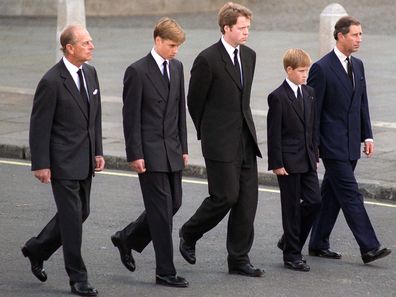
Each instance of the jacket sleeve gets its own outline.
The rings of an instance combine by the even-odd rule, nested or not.
[[[132,67],[128,67],[124,76],[123,99],[123,126],[126,149],[127,162],[130,162],[139,159],[144,159],[141,130],[141,113],[143,90],[143,83],[136,70]]]
[[[364,70],[363,63],[362,65],[362,69],[364,81],[363,79],[363,83],[364,82],[361,106],[361,112],[360,110],[361,118],[361,142],[369,138],[373,138],[373,135],[371,126],[371,122],[369,112],[369,110],[367,92],[365,80]]]
[[[95,78],[96,83],[98,87],[98,108],[96,113],[95,124],[95,156],[103,156],[102,134],[102,126],[101,105],[101,94],[99,85],[99,81],[98,79],[96,70],[94,70]]]
[[[268,105],[269,107],[267,117],[267,134],[268,156],[268,170],[272,170],[284,167],[282,155],[282,105],[280,100],[273,93],[268,96]]]
[[[31,116],[30,122],[29,141],[30,146],[32,167],[31,166],[32,171],[40,169],[47,169],[51,167],[50,156],[50,149],[51,133],[56,106],[56,102],[57,94],[56,87],[53,82],[51,82],[43,78],[39,83],[35,92]]]
[[[179,111],[179,132],[182,149],[182,153],[184,154],[188,154],[187,136],[186,115],[186,107],[185,94],[184,79],[184,75],[183,66],[181,62],[180,64],[180,90]]]
[[[189,111],[197,132],[197,138],[200,139],[201,138],[200,133],[201,121],[204,110],[207,97],[209,90],[211,86],[212,78],[212,72],[209,63],[203,55],[199,55],[195,60],[192,67],[191,72],[191,76],[189,84],[189,88],[188,92],[187,101]]]

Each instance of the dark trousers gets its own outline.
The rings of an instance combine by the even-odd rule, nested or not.
[[[301,252],[313,224],[315,218],[320,208],[321,202],[321,198],[318,179],[316,171],[310,171],[306,173],[298,173],[286,175],[277,175],[281,196],[282,222],[284,233],[284,240],[283,261],[290,261],[301,260]]]
[[[230,212],[228,221],[227,238],[228,265],[238,265],[250,262],[248,255],[252,245],[254,237],[254,230],[253,225],[257,208],[258,196],[258,185],[257,162],[255,153],[255,149],[252,142],[241,141],[241,147],[234,162],[221,162],[205,159],[208,182],[209,197],[206,198],[194,214],[181,228],[181,233],[186,241],[194,243],[199,239],[207,232],[213,228]]]
[[[341,161],[337,160],[323,159],[323,162],[326,169],[321,189],[322,195],[322,206],[318,217],[314,224],[309,245],[313,249],[328,249],[330,246],[329,240],[330,234],[335,224],[340,208],[343,211],[346,221],[358,244],[362,253],[372,250],[380,246],[374,230],[364,206],[363,196],[359,191],[357,182],[354,175],[354,170],[358,161]]]
[[[81,254],[82,236],[82,225],[90,213],[90,191],[92,178],[90,177],[84,180],[62,180],[52,179],[51,184],[57,208],[57,213],[44,228],[37,237],[32,237],[26,244],[27,249],[32,256],[41,260],[48,260],[53,253],[62,245],[65,265],[66,270],[71,282],[87,281],[87,271]]]
[[[182,187],[181,183],[182,175],[182,171],[176,172],[147,172],[139,174],[139,178],[145,207],[145,211],[133,222],[120,231],[122,240],[125,241],[128,247],[140,253],[152,240],[155,252],[156,260],[156,273],[159,275],[176,275],[176,270],[173,261],[173,242],[172,238],[173,216],[181,206],[182,200]]]

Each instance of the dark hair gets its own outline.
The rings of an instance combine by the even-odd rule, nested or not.
[[[248,19],[252,19],[252,12],[247,8],[239,4],[234,3],[232,2],[228,2],[221,8],[220,9],[218,15],[218,23],[220,27],[220,29],[223,35],[225,33],[224,26],[228,26],[231,27],[237,23],[237,20],[239,16],[243,16],[247,18]]]
[[[185,40],[185,33],[180,25],[173,19],[166,17],[164,17],[159,20],[154,29],[153,35],[154,39],[157,37],[159,37],[165,40],[170,40],[179,44],[182,44]]]
[[[344,16],[339,19],[335,25],[335,29],[333,35],[336,41],[337,39],[338,41],[338,33],[343,33],[341,34],[346,35],[348,32],[349,34],[350,26],[355,25],[360,25],[360,23],[356,18],[349,16]]]

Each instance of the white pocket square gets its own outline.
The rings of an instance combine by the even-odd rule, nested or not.
[[[96,89],[93,91],[93,95],[96,95],[98,93],[98,89]]]

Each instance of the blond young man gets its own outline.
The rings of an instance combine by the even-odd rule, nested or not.
[[[130,249],[141,252],[152,240],[155,252],[156,262],[156,284],[175,287],[187,287],[188,283],[183,277],[177,276],[173,260],[172,227],[173,216],[181,206],[182,200],[182,187],[181,183],[182,171],[188,160],[186,120],[183,66],[175,57],[181,44],[185,41],[185,33],[177,22],[169,18],[162,18],[154,28],[154,46],[148,55],[133,63],[126,69],[124,77],[123,102],[123,123],[127,160],[132,170],[138,173],[145,207],[145,211],[133,222],[111,237],[113,244],[119,249],[121,260],[125,267],[131,271],[135,271],[135,262]]]

